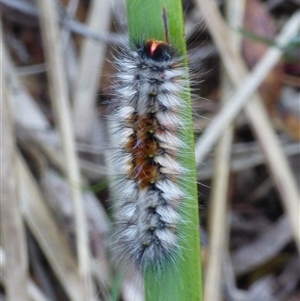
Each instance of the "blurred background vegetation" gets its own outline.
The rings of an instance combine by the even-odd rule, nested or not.
[[[111,61],[119,46],[127,40],[125,3],[121,1],[71,0],[0,0],[2,18],[1,23],[1,192],[0,299],[12,301],[67,301],[114,300],[135,301],[144,300],[142,281],[136,270],[130,269],[123,276],[112,259],[111,239],[110,167],[106,159],[109,148],[106,122],[111,110],[109,102],[112,97],[111,85],[114,73]],[[299,32],[291,38],[282,56],[261,83],[255,101],[264,104],[256,110],[246,104],[231,125],[220,132],[222,139],[198,164],[199,211],[201,218],[201,232],[205,301],[300,301],[299,244],[299,219],[300,147],[300,55]],[[223,53],[226,46],[206,21],[214,23],[218,17],[203,0],[183,0],[185,18],[186,38],[193,81],[193,95],[194,129],[197,143],[215,118],[230,101],[238,85],[231,74],[240,74],[238,63],[229,71],[226,62],[241,55],[249,71],[261,60],[271,46],[282,50],[275,39],[299,8],[300,0],[223,0],[213,1],[227,26],[224,38],[234,50],[233,56],[226,58]],[[265,125],[259,131],[261,111],[266,112],[264,123],[270,131],[265,133]],[[282,155],[274,158],[269,155],[274,152]],[[242,85],[247,89],[247,83],[240,77]],[[280,178],[281,167],[285,177]]]

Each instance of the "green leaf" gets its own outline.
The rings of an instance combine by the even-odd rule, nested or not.
[[[154,267],[146,268],[144,273],[146,301],[202,301],[202,295],[201,264],[200,255],[199,219],[198,212],[198,201],[196,173],[196,168],[194,156],[194,140],[190,99],[189,93],[183,93],[183,98],[186,102],[186,106],[183,110],[182,115],[186,127],[180,132],[187,146],[180,150],[179,160],[188,171],[186,175],[179,180],[179,183],[189,197],[183,202],[182,221],[187,221],[179,226],[180,233],[182,237],[178,242],[180,252],[175,261],[166,261],[161,269]],[[183,18],[182,5],[180,0],[153,0],[149,1],[135,0],[127,0],[127,8],[129,35],[130,41],[141,41],[150,39],[154,39],[167,42],[175,48],[184,59],[187,69],[186,49]]]

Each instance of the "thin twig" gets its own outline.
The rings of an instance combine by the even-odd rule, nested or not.
[[[74,255],[67,242],[56,223],[34,179],[31,174],[27,165],[19,153],[16,158],[18,169],[21,194],[21,205],[22,213],[31,232],[38,242],[54,273],[71,301],[82,301],[81,292],[81,281],[78,275],[78,269]]]
[[[227,248],[228,243],[227,204],[228,189],[230,172],[231,151],[234,131],[234,127],[232,123],[224,132],[216,148],[216,154],[215,171],[213,180],[210,200],[209,205],[209,230],[210,234],[209,241],[209,254],[205,280],[204,301],[209,301],[213,300],[218,301],[222,300],[222,263],[224,259],[224,253]],[[226,10],[227,18],[231,27],[240,27],[243,21],[245,1],[237,0],[227,1]],[[224,68],[222,75],[223,90],[223,97],[222,101],[223,105],[228,101],[232,88]],[[241,36],[233,32],[229,37],[237,52],[240,47],[241,41]]]
[[[9,301],[16,300],[29,301],[26,285],[28,276],[27,243],[26,243],[25,228],[21,214],[19,203],[19,184],[17,180],[16,157],[16,149],[12,111],[12,101],[11,96],[7,82],[7,78],[2,76],[1,89],[1,150],[1,169],[0,176],[1,196],[0,200],[1,214],[1,243],[6,254],[5,279],[4,278],[6,296]],[[2,31],[0,28],[0,53],[5,56],[2,35]],[[5,63],[5,60],[1,60],[2,64]],[[4,70],[2,65],[0,70]]]
[[[27,128],[33,129],[46,130],[51,126],[43,114],[36,102],[20,81],[17,74],[16,69],[8,53],[3,51],[2,61],[5,62],[5,75],[8,79],[8,82],[11,87],[10,91],[13,103],[11,104],[13,109],[15,121],[20,124]],[[28,116],[32,116],[29,119]]]
[[[61,41],[60,41],[62,46],[61,47],[63,51],[64,51],[68,44],[70,37],[70,28],[64,27],[61,31],[61,38],[60,36]],[[71,0],[73,1],[69,1],[68,6],[67,4],[66,12],[70,18],[74,18],[77,8],[78,8],[79,0]],[[61,4],[59,1],[58,4]]]
[[[96,117],[95,104],[95,100],[99,85],[99,80],[101,76],[101,73],[105,59],[106,47],[106,43],[100,43],[96,44],[87,38],[82,45],[81,56],[79,60],[79,70],[75,85],[74,86],[73,100],[74,104],[74,124],[75,134],[78,139],[86,141],[90,141],[92,127],[95,122]],[[106,30],[110,27],[111,11],[110,1],[101,1],[93,0],[91,3],[87,24],[96,31],[99,27]]]
[[[45,72],[47,69],[46,70],[46,66],[43,62],[42,64],[38,64],[25,66],[19,67],[16,70],[16,74],[19,76],[26,76],[41,73]]]
[[[247,73],[245,65],[242,59],[234,50],[228,41],[229,31],[220,14],[216,7],[211,1],[205,0],[196,0],[204,13],[204,17],[207,18],[207,25],[217,45],[228,73],[235,86],[239,87],[237,91],[230,100],[212,122],[197,143],[196,154],[196,159],[198,163],[202,161],[212,146],[220,136],[226,127],[238,113],[245,104],[246,114],[260,143],[266,158],[267,163],[290,220],[295,240],[300,251],[299,216],[299,200],[300,198],[296,183],[283,152],[278,142],[266,111],[258,95],[253,96],[251,102],[246,103],[265,77],[276,64],[282,55],[282,50],[298,32],[299,26],[300,11],[296,12],[289,20],[276,40],[276,47],[271,47],[255,67],[250,75],[245,78]]]
[[[236,53],[228,42],[227,38],[229,34],[229,30],[216,9],[212,3],[206,0],[198,0],[198,4],[203,8],[204,16],[209,19],[208,22],[214,20],[218,23],[209,26],[211,33],[216,36],[215,40],[229,75],[236,86],[239,87],[230,99],[230,102],[217,114],[196,144],[196,158],[197,164],[200,164],[211,150],[211,149],[223,132],[224,128],[236,117],[245,104],[270,71],[278,62],[282,54],[282,50],[278,47],[271,47],[259,62],[250,74],[246,78],[246,68],[241,56]],[[298,22],[300,15],[298,11],[288,22],[277,39],[277,44],[284,48],[297,33],[299,27]],[[251,98],[260,98],[257,94]]]
[[[82,289],[82,297],[78,296],[79,299],[87,301],[92,300],[94,295],[93,284],[91,273],[89,244],[87,226],[85,218],[81,192],[77,185],[81,183],[81,179],[75,145],[68,93],[66,85],[66,77],[63,68],[63,59],[59,41],[59,30],[57,20],[57,14],[54,1],[48,0],[43,0],[38,2],[40,11],[42,32],[45,52],[49,67],[48,71],[51,95],[52,102],[55,114],[57,119],[57,123],[61,137],[62,145],[67,171],[67,176],[71,189],[72,196],[74,204],[78,258],[79,268],[79,274],[81,279]]]
[[[232,157],[230,169],[231,172],[239,172],[256,166],[265,164],[265,158],[261,151],[261,147],[256,144],[248,143],[243,143],[243,147],[239,145],[240,150],[234,150],[235,146],[234,144],[233,148]],[[201,181],[211,179],[213,175],[212,168],[212,161],[214,160],[214,156],[209,156],[205,161],[205,165],[199,166],[197,170],[197,178]],[[289,157],[300,154],[299,142],[290,142],[286,141],[282,147],[286,156]]]
[[[105,32],[99,32],[95,30],[91,29],[86,25],[74,19],[68,18],[59,19],[59,23],[69,28],[72,32],[86,37],[91,39],[95,42],[105,42],[116,45],[122,45],[127,39],[125,35],[117,33]],[[20,11],[31,16],[38,18],[38,11],[36,7],[32,3],[26,2],[23,0],[0,0],[0,2],[7,6]]]

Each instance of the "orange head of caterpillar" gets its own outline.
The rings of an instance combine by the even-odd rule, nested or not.
[[[139,50],[139,55],[145,58],[151,59],[155,61],[166,61],[170,60],[172,56],[172,52],[173,52],[169,45],[164,42],[159,41],[155,40],[147,40]]]

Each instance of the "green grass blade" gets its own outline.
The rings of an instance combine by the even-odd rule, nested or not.
[[[179,241],[181,253],[175,263],[167,261],[161,271],[157,271],[155,267],[146,269],[144,273],[146,301],[202,301],[202,288],[200,256],[199,219],[198,213],[196,170],[194,155],[194,139],[192,127],[192,118],[190,100],[190,96],[186,92],[183,96],[187,104],[182,113],[186,126],[181,132],[187,145],[181,152],[179,159],[183,166],[189,171],[187,175],[180,180],[180,183],[189,196],[189,199],[183,204],[184,208],[182,216],[182,220],[188,221],[188,223],[180,226],[180,231],[184,236],[184,240]],[[127,9],[129,33],[130,41],[138,41],[150,39],[154,39],[167,42],[175,47],[180,55],[184,57],[186,63],[186,47],[184,33],[184,27],[181,0],[153,0],[149,1],[133,0],[127,0]]]

